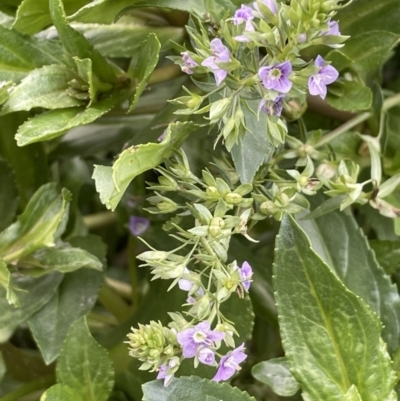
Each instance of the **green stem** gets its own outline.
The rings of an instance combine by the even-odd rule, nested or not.
[[[129,305],[120,297],[118,293],[109,287],[105,283],[100,291],[98,300],[107,310],[115,316],[120,323],[126,321],[131,315],[131,311]]]
[[[355,127],[361,123],[369,119],[373,114],[372,112],[365,112],[356,116],[352,119],[343,124],[323,137],[320,141],[315,147],[318,148],[325,145],[342,134],[346,132]],[[397,105],[400,104],[400,93],[399,93],[385,100],[382,107],[382,113]]]
[[[23,397],[39,390],[46,389],[55,383],[55,374],[49,374],[51,375],[44,376],[34,380],[5,395],[2,397],[0,397],[0,401],[18,401]]]
[[[84,221],[89,230],[93,230],[110,225],[114,224],[117,220],[117,216],[115,213],[107,211],[106,211],[98,213],[84,216]]]
[[[139,294],[138,277],[137,270],[138,268],[136,259],[135,240],[134,236],[130,236],[128,246],[128,267],[131,285],[131,297],[133,308],[133,314],[137,310],[139,301]]]
[[[127,283],[108,277],[106,277],[105,280],[108,286],[118,292],[118,294],[126,300],[130,301],[132,296],[132,290],[131,286]]]
[[[159,83],[171,80],[171,79],[176,78],[182,75],[182,72],[179,66],[174,64],[170,64],[170,65],[165,66],[158,69],[154,70],[149,79],[148,84],[150,85]]]

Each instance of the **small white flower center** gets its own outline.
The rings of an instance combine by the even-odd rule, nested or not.
[[[202,343],[206,341],[207,335],[201,331],[197,331],[193,336],[193,340],[197,343]]]

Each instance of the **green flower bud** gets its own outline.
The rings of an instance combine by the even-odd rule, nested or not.
[[[237,193],[232,192],[227,194],[226,194],[224,198],[227,203],[232,204],[237,204],[241,203],[243,198],[242,197],[241,195]]]
[[[206,192],[207,196],[211,198],[215,198],[218,199],[220,195],[217,188],[213,186],[209,186],[208,188],[207,186]]]
[[[160,322],[151,321],[149,325],[139,325],[138,329],[131,328],[132,332],[127,335],[129,340],[127,342],[129,349],[129,355],[145,363],[143,367],[147,369],[153,368],[154,369],[158,366],[163,359],[173,356],[174,352],[173,345],[169,344],[165,335],[171,336],[172,332],[167,328],[163,327]]]
[[[261,203],[260,208],[260,212],[265,215],[269,215],[273,214],[278,210],[274,203],[272,201],[268,200]]]
[[[218,120],[225,115],[230,105],[232,99],[230,98],[226,98],[218,100],[216,102],[212,103],[210,110],[209,116],[210,120]]]
[[[308,144],[304,144],[298,148],[298,153],[300,157],[306,157],[314,152],[314,148],[310,145]]]
[[[308,177],[304,176],[300,176],[298,180],[298,184],[299,183],[301,187],[303,187],[307,185],[309,180]]]
[[[210,225],[208,230],[211,236],[214,237],[218,236],[221,232],[222,229],[224,228],[225,224],[224,220],[220,217],[215,217],[211,220]]]
[[[162,212],[167,213],[174,212],[177,208],[178,206],[174,201],[170,200],[165,200],[156,204],[157,208]]]
[[[162,186],[172,189],[170,190],[175,190],[178,188],[178,184],[174,179],[167,177],[163,176],[159,176],[161,177],[158,177],[158,181]]]

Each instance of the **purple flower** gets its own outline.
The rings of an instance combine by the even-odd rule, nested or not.
[[[211,365],[214,363],[215,359],[215,352],[212,350],[208,348],[201,348],[198,354],[198,358],[200,362],[207,365]]]
[[[274,115],[279,117],[281,114],[283,107],[283,102],[285,95],[281,94],[276,97],[275,100],[264,100],[266,99],[261,100],[259,107],[259,110],[264,112],[268,115]]]
[[[217,86],[219,86],[226,77],[228,73],[227,71],[221,68],[217,64],[217,62],[221,63],[230,61],[230,56],[229,49],[224,45],[220,39],[214,39],[210,42],[211,46],[211,51],[213,56],[207,58],[203,61],[201,65],[209,68],[213,71],[215,78]]]
[[[328,30],[325,34],[328,35],[340,36],[341,34],[339,29],[339,25],[337,21],[329,21],[328,24],[329,29]]]
[[[183,65],[181,65],[181,67],[182,71],[189,75],[193,74],[193,71],[190,69],[198,66],[198,64],[189,56],[188,52],[183,52],[181,53],[182,57]]]
[[[258,74],[263,83],[265,88],[275,90],[282,93],[288,93],[292,86],[292,82],[288,78],[292,70],[292,66],[289,60],[285,62],[267,67],[260,67]]]
[[[164,386],[167,386],[171,381],[174,375],[174,373],[169,373],[168,370],[172,369],[177,366],[177,362],[178,363],[176,358],[174,358],[169,361],[168,366],[165,364],[161,365],[158,369],[158,372],[157,379],[164,379]]]
[[[251,22],[254,18],[253,11],[251,7],[242,4],[241,8],[236,11],[232,20],[234,24],[235,25],[239,25],[245,23],[246,23],[245,31],[254,31],[254,28]]]
[[[213,379],[213,380],[218,382],[222,380],[227,380],[233,376],[235,372],[241,369],[239,365],[242,362],[248,357],[243,351],[244,347],[244,342],[242,345],[230,352],[225,356],[221,358],[220,364],[217,372]]]
[[[242,266],[239,270],[239,274],[242,281],[242,284],[246,291],[249,291],[250,286],[251,282],[251,277],[252,279],[253,272],[252,268],[249,263],[245,261],[246,262],[243,262]]]
[[[262,0],[262,3],[268,7],[273,14],[276,14],[277,12],[276,4],[275,4],[274,0]],[[254,9],[261,15],[261,12],[257,3],[257,1],[256,0],[253,4]]]
[[[135,216],[130,216],[129,225],[129,229],[132,235],[135,236],[139,236],[143,234],[149,227],[150,223],[149,219],[143,217]]]
[[[190,358],[194,357],[197,353],[199,347],[209,346],[213,345],[214,341],[220,341],[225,337],[225,333],[217,331],[212,331],[210,328],[210,324],[207,320],[198,324],[193,328],[189,328],[182,331],[178,333],[177,337],[178,343],[182,346],[183,354],[184,358]]]
[[[326,64],[323,58],[319,54],[315,61],[315,65],[320,68],[317,74],[310,76],[308,83],[309,91],[311,95],[319,95],[323,99],[325,99],[327,93],[327,89],[326,85],[333,83],[338,78],[339,74],[337,70],[333,67]]]

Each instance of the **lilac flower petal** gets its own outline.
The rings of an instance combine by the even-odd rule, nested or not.
[[[253,271],[249,263],[245,261],[242,265],[241,269],[239,269],[239,273],[242,281],[242,284],[246,291],[248,291],[250,287],[252,275],[253,275]]]
[[[341,34],[339,29],[339,25],[337,21],[329,21],[328,24],[329,29],[327,32],[328,35],[340,36]]]
[[[200,331],[206,333],[209,331],[210,331],[210,324],[207,320],[196,325],[195,328],[196,331]]]
[[[135,216],[130,216],[129,225],[129,229],[132,235],[135,236],[139,236],[143,234],[149,227],[150,223],[149,219],[143,217]]]
[[[199,352],[198,357],[199,361],[204,364],[208,365],[212,365],[214,363],[215,359],[215,352],[212,350],[208,348],[202,348]]]
[[[161,365],[158,371],[158,374],[156,378],[159,379],[165,379],[166,375],[166,372],[168,368],[167,365],[163,364],[164,365]]]
[[[184,291],[190,291],[194,284],[192,281],[185,279],[180,279],[178,283],[179,288]]]
[[[254,17],[252,8],[248,6],[242,4],[241,8],[237,10],[236,11],[232,20],[235,25],[238,25],[253,19]]]
[[[220,341],[224,339],[225,337],[225,333],[217,331],[212,331],[208,333],[207,338],[208,340],[215,341]]]
[[[325,99],[327,93],[327,89],[325,84],[319,80],[317,76],[312,76],[309,78],[308,85],[310,94],[315,96],[319,95],[322,99]]]
[[[292,66],[290,62],[291,61],[285,61],[285,62],[278,64],[274,67],[281,69],[280,70],[284,76],[288,76],[292,71]]]
[[[213,39],[210,43],[211,50],[219,62],[229,62],[230,60],[230,56],[229,49],[225,46],[223,44],[221,40],[217,38]]]
[[[288,93],[290,90],[292,86],[292,82],[287,78],[286,77],[278,80],[276,82],[273,89],[274,89],[279,92],[284,93]]]
[[[187,343],[192,341],[193,340],[193,336],[195,333],[195,329],[193,328],[189,328],[182,331],[177,334],[177,339],[178,343],[182,345],[182,346]]]
[[[217,69],[219,68],[215,61],[217,59],[213,56],[207,58],[200,64],[203,66],[208,67],[212,69]]]
[[[320,75],[322,81],[326,84],[330,84],[336,81],[339,75],[338,71],[332,66],[330,65],[328,65],[324,67],[319,71],[319,77]]]
[[[270,10],[273,14],[276,14],[277,12],[276,6],[274,0],[262,0],[262,1]],[[253,3],[253,6],[255,10],[257,10],[261,15],[261,13],[258,6],[257,1]]]
[[[289,80],[289,76],[292,70],[291,62],[287,61],[282,63],[266,67],[260,67],[258,74],[263,83],[265,88],[275,90],[282,93],[286,93],[289,92],[292,86],[292,82]]]
[[[247,356],[243,351],[244,347],[244,343],[242,345],[230,352],[221,359],[218,370],[216,374],[213,379],[215,381],[228,380],[237,370],[241,370],[239,364],[245,360]]]
[[[220,69],[214,71],[214,75],[216,82],[217,86],[219,86],[226,77],[228,73],[227,71]]]

